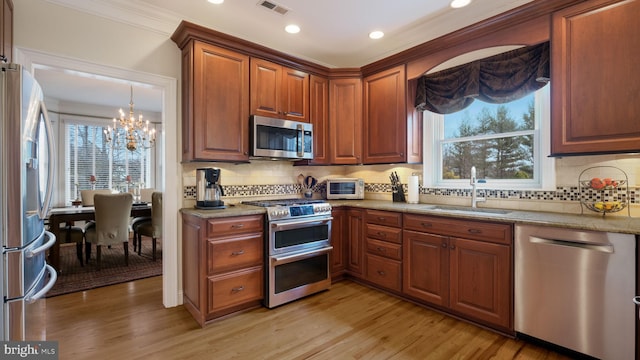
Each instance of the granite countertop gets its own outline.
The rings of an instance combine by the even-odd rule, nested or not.
[[[452,217],[463,219],[491,221],[519,224],[539,225],[586,230],[636,234],[640,234],[640,218],[624,216],[604,216],[596,214],[564,214],[564,213],[493,209],[480,208],[476,211],[460,211],[460,209],[470,209],[466,207],[428,204],[412,204],[379,200],[330,200],[329,203],[334,207],[341,207],[345,206],[366,209],[370,209],[437,216]],[[203,218],[217,218],[257,214],[266,214],[266,209],[259,207],[241,204],[229,205],[224,209],[204,210],[193,208],[182,208],[180,212]],[[498,212],[486,212],[496,210]]]
[[[491,209],[481,208],[477,211],[459,211],[455,209],[469,209],[468,207],[428,204],[412,204],[388,201],[370,200],[342,200],[340,201],[330,201],[333,207],[347,206],[361,208],[420,214],[493,221],[520,224],[539,225],[586,230],[636,234],[640,234],[640,218],[624,216],[610,216],[606,217],[596,214],[569,214],[550,212],[544,212],[502,209],[496,209],[499,213],[482,212]],[[438,209],[433,207],[442,207]]]
[[[190,208],[183,208],[179,210],[183,213],[195,216],[202,218],[220,218],[237,216],[259,214],[266,214],[266,210],[265,208],[241,204],[235,204],[233,205],[229,204],[223,209],[214,209],[208,210],[202,209],[198,209],[194,207]]]

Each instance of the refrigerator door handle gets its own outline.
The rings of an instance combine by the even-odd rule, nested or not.
[[[55,284],[57,280],[57,273],[55,269],[46,263],[45,267],[50,276],[50,279],[44,287],[34,294],[29,294],[25,296],[24,301],[29,304],[33,303],[46,295],[51,289]]]
[[[52,233],[48,231],[43,231],[43,235],[48,237],[48,238],[47,242],[40,246],[36,248],[29,251],[25,252],[25,257],[28,258],[32,258],[40,253],[41,253],[52,247],[55,244],[56,240],[56,236]]]
[[[48,172],[47,181],[43,204],[40,209],[39,216],[42,220],[46,218],[49,210],[53,189],[53,183],[56,172],[56,165],[55,158],[56,150],[53,131],[53,127],[49,117],[45,103],[41,99],[40,104],[40,110],[45,120],[45,125],[47,138],[48,150],[50,157],[47,162],[48,166]]]

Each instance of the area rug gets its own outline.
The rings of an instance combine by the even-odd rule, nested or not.
[[[129,241],[129,265],[125,266],[124,251],[123,246],[112,246],[110,249],[103,245],[101,259],[101,271],[96,270],[96,250],[93,246],[90,262],[81,266],[77,258],[75,244],[65,244],[60,247],[60,267],[57,281],[53,288],[47,293],[47,297],[82,291],[154,276],[162,275],[162,256],[161,241],[158,240],[157,259],[154,263],[151,257],[152,252],[150,239],[143,239],[141,256],[133,251],[133,243]]]

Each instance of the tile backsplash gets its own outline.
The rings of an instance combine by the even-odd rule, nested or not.
[[[631,215],[640,217],[640,154],[621,154],[560,158],[556,159],[556,189],[548,191],[514,190],[493,189],[487,184],[478,189],[479,195],[487,198],[487,202],[481,205],[488,207],[573,213],[582,213],[580,198],[591,200],[625,200],[629,203]],[[291,162],[281,161],[257,160],[247,164],[205,163],[183,163],[183,205],[189,207],[194,205],[196,193],[195,186],[195,169],[203,167],[217,167],[222,169],[221,182],[225,193],[224,200],[229,203],[237,203],[241,201],[259,198],[288,197],[301,197],[301,187],[297,182],[298,174],[315,176],[321,184],[313,196],[318,198],[323,197],[325,189],[322,182],[331,177],[359,177],[365,179],[365,199],[391,200],[391,188],[388,176],[391,171],[396,171],[404,182],[413,173],[422,173],[422,165],[371,165],[349,166],[294,166]],[[579,188],[578,179],[583,170],[596,166],[615,167],[622,170],[628,178],[628,184],[601,193]],[[461,205],[470,205],[471,187],[465,188],[422,188],[420,192],[420,202],[425,203]],[[608,169],[604,167],[601,177],[609,176]],[[628,215],[627,209],[611,215]]]

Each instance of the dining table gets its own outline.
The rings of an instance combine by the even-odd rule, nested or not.
[[[82,221],[88,222],[95,219],[95,207],[91,206],[74,206],[70,207],[51,208],[48,214],[48,222],[50,231],[59,239],[63,236],[65,229],[60,227],[61,224],[73,226],[75,222]],[[136,217],[151,216],[151,203],[134,203],[131,208],[131,217]],[[54,245],[50,249],[48,261],[50,265],[54,267],[58,271],[60,271],[60,241],[56,241]]]

